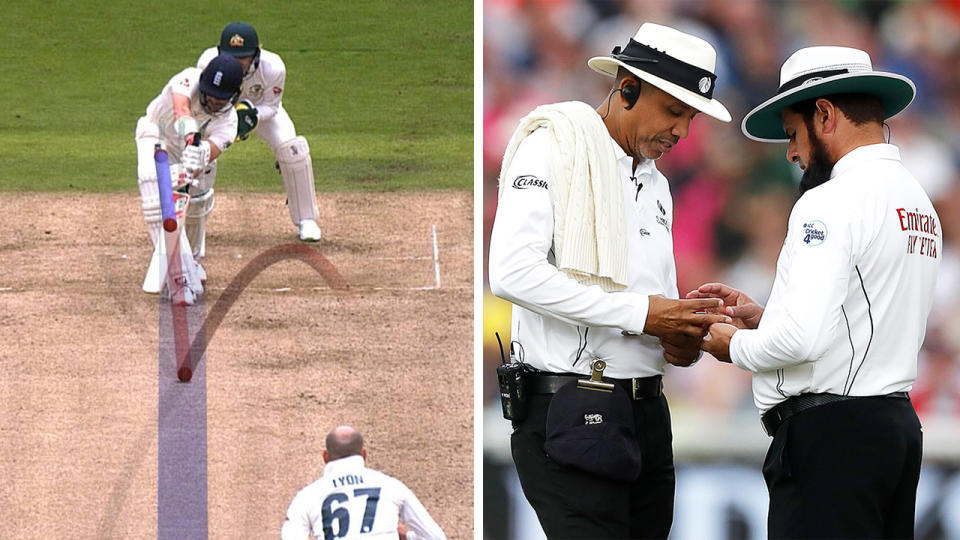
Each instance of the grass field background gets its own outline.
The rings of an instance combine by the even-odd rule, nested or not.
[[[191,2],[100,1],[30,1],[6,4],[0,21],[2,76],[0,80],[0,191],[136,191],[136,157],[133,135],[135,123],[170,78],[181,69],[194,65],[203,49],[217,44],[222,26],[237,19],[252,23],[264,47],[281,55],[287,67],[284,104],[300,133],[310,142],[318,191],[443,189],[472,187],[473,2],[462,0],[395,1]],[[255,137],[231,147],[220,159],[217,190],[282,191],[282,181],[273,168],[274,157],[265,143]]]

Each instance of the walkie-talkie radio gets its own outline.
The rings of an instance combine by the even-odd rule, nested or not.
[[[525,379],[525,374],[529,368],[521,361],[517,361],[512,343],[511,342],[509,363],[504,355],[502,344],[499,335],[495,334],[500,347],[502,364],[496,369],[500,392],[503,415],[505,419],[511,420],[515,424],[521,422],[526,418],[528,397]]]

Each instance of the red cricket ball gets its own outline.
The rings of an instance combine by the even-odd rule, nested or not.
[[[188,367],[184,366],[179,369],[177,373],[178,379],[182,382],[189,382],[192,377],[192,370]]]

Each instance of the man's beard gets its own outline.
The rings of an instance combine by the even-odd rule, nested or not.
[[[802,195],[808,190],[818,186],[828,181],[835,163],[831,161],[821,139],[814,133],[812,129],[808,129],[812,152],[809,162],[804,170],[800,184],[800,194]]]

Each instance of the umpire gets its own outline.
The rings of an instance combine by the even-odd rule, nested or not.
[[[653,162],[687,136],[691,119],[699,112],[729,123],[731,116],[713,96],[716,52],[708,42],[668,27],[645,23],[623,49],[616,47],[611,56],[591,58],[589,67],[616,79],[610,94],[597,109],[579,101],[540,106],[522,120],[507,148],[501,170],[499,203],[490,242],[489,273],[491,291],[513,303],[512,349],[533,372],[527,374],[528,414],[524,420],[514,420],[511,448],[523,490],[549,538],[667,538],[672,523],[675,480],[669,410],[661,388],[665,360],[684,367],[699,359],[701,339],[710,323],[728,320],[724,315],[703,312],[720,306],[716,299],[678,300],[672,238],[672,201],[667,181]],[[614,430],[593,439],[574,457],[546,450],[553,418],[573,430],[619,421]],[[601,360],[605,363],[604,378],[616,388],[609,404],[589,415],[577,411],[577,381]],[[579,395],[592,399],[590,390]],[[574,446],[584,441],[567,439]]]
[[[923,341],[942,249],[939,219],[926,193],[901,163],[898,147],[884,142],[883,121],[904,109],[916,94],[911,80],[899,75],[874,71],[867,52],[843,47],[809,47],[796,52],[782,65],[779,93],[746,115],[742,129],[749,138],[766,142],[788,142],[787,158],[802,167],[801,195],[790,215],[787,235],[777,265],[777,276],[765,311],[737,291],[718,284],[704,285],[688,297],[721,296],[741,329],[725,324],[713,325],[703,349],[752,373],[754,393],[766,431],[774,437],[762,470],[770,493],[769,538],[912,538],[922,445],[921,426],[907,394],[916,378],[918,351]]]

